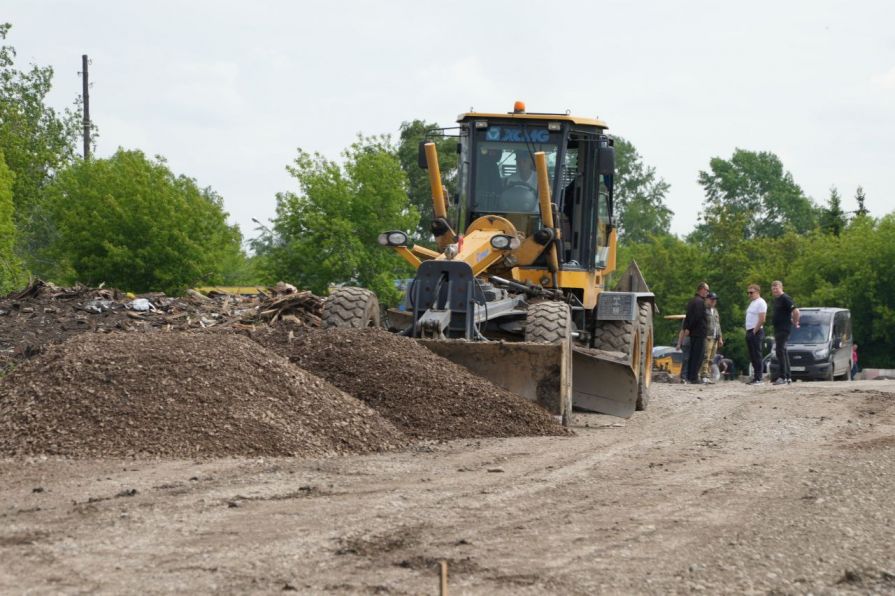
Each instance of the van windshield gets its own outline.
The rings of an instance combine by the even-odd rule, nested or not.
[[[829,337],[830,327],[830,322],[829,318],[823,318],[816,316],[807,316],[803,315],[799,321],[800,325],[798,328],[793,327],[787,343],[792,344],[817,344],[826,343]]]

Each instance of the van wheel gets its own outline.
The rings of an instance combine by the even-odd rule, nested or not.
[[[824,379],[826,381],[834,381],[835,379],[835,373],[834,366],[831,362],[831,365]]]

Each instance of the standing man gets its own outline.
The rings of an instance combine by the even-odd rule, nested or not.
[[[700,383],[699,372],[702,365],[705,347],[706,329],[706,313],[705,298],[709,291],[709,285],[705,282],[700,282],[697,287],[695,296],[688,302],[685,318],[682,327],[682,333],[679,337],[678,347],[680,350],[683,337],[690,337],[690,352],[686,378],[689,383]]]
[[[708,292],[705,299],[706,309],[707,334],[705,341],[705,354],[700,373],[703,383],[713,383],[712,374],[712,366],[718,348],[723,346],[723,339],[721,331],[719,315],[717,308],[717,295],[713,292]]]
[[[771,283],[771,292],[774,297],[772,321],[774,326],[774,334],[776,349],[776,356],[778,363],[780,374],[774,385],[791,384],[791,373],[786,344],[791,332],[792,326],[799,327],[800,312],[789,295],[783,292],[782,281],[776,280]]]
[[[760,295],[760,288],[756,283],[748,286],[747,292],[750,302],[745,315],[746,339],[747,346],[753,370],[753,377],[747,384],[754,385],[763,385],[762,374],[762,359],[761,348],[764,335],[763,327],[766,317],[767,305]]]

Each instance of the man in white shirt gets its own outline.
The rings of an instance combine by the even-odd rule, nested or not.
[[[753,378],[747,383],[753,385],[763,385],[762,374],[762,362],[761,347],[764,336],[763,326],[766,318],[767,304],[760,296],[760,287],[756,284],[750,284],[747,290],[750,302],[745,314],[746,340],[753,371]]]

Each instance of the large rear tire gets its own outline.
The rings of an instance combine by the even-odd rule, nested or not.
[[[378,300],[373,292],[364,288],[352,287],[340,287],[333,290],[324,303],[323,310],[323,324],[325,328],[335,327],[346,328],[380,327],[380,310]]]
[[[613,352],[620,352],[629,356],[633,355],[634,351],[635,338],[637,333],[637,325],[635,321],[598,320],[595,327],[593,345],[594,348]],[[632,366],[636,366],[632,361]]]
[[[638,319],[630,321],[597,320],[594,332],[594,348],[608,351],[624,353],[628,358],[631,366],[637,373],[638,391],[635,407],[637,411],[645,410],[649,401],[649,392],[652,379],[653,315],[651,303],[644,301],[638,303]]]
[[[525,332],[524,337],[526,342],[559,344],[566,343],[568,349],[566,371],[567,381],[571,387],[572,380],[572,324],[570,307],[564,302],[548,301],[530,305],[527,310],[525,324]],[[562,425],[567,427],[571,425],[572,406],[571,389],[567,399],[563,404],[560,412]]]
[[[641,340],[641,349],[640,372],[638,383],[638,395],[635,408],[638,412],[646,409],[650,398],[650,388],[652,380],[653,357],[652,353],[653,347],[653,304],[642,300],[639,304],[639,314],[638,319],[639,333]]]

